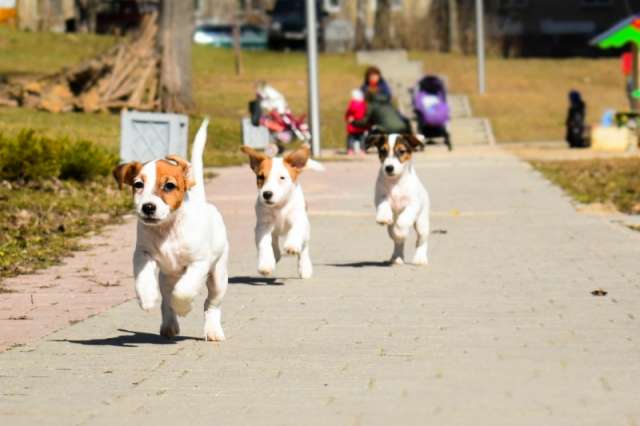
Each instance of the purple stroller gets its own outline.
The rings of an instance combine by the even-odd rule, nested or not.
[[[447,129],[447,124],[450,118],[449,107],[447,103],[447,97],[445,85],[440,78],[432,75],[427,75],[420,80],[413,94],[413,106],[417,121],[419,132],[427,139],[427,143],[433,143],[433,139],[441,137],[450,151],[452,148],[449,133]]]

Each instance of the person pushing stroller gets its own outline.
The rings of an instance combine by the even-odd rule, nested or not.
[[[450,117],[450,114],[445,85],[440,78],[432,75],[427,75],[418,82],[413,94],[413,105],[417,121],[419,131],[428,141],[430,138],[443,137],[449,152],[452,148],[449,132],[447,128]]]

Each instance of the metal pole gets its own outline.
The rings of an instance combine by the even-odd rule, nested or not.
[[[480,94],[485,94],[485,58],[484,35],[484,23],[483,0],[476,0],[476,26],[477,34],[476,32],[477,44],[477,64],[478,86],[478,90]]]
[[[320,130],[319,107],[318,75],[317,64],[317,41],[316,18],[316,0],[306,0],[306,17],[307,39],[308,82],[309,108],[311,132],[312,155],[317,158],[320,154]]]

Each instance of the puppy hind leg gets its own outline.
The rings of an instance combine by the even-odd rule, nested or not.
[[[428,211],[424,211],[420,213],[414,226],[417,234],[416,249],[412,263],[416,265],[428,265],[428,240],[430,225],[429,220]]]
[[[399,236],[395,233],[393,224],[387,227],[390,238],[394,241],[394,247],[392,255],[390,261],[391,264],[404,264],[404,253],[405,239],[403,236]]]
[[[208,294],[204,304],[205,323],[204,324],[204,337],[205,341],[221,341],[225,340],[224,332],[221,323],[221,310],[220,305],[227,289],[228,283],[228,247],[223,254],[214,265],[207,281]]]
[[[308,279],[312,277],[313,272],[313,268],[310,256],[309,244],[308,241],[303,244],[303,247],[298,257],[298,271],[300,279]]]
[[[177,336],[181,332],[176,314],[171,305],[171,297],[176,280],[163,274],[160,274],[160,290],[162,297],[161,307],[162,321],[160,331],[160,335],[167,338],[171,338]]]

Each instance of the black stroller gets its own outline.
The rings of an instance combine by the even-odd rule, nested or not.
[[[444,142],[448,149],[452,151],[452,147],[449,133],[447,129],[447,125],[450,118],[450,114],[445,86],[441,79],[432,75],[427,75],[418,82],[417,86],[413,91],[412,102],[418,126],[418,131],[427,139],[427,143],[433,143],[434,138],[444,138]]]

